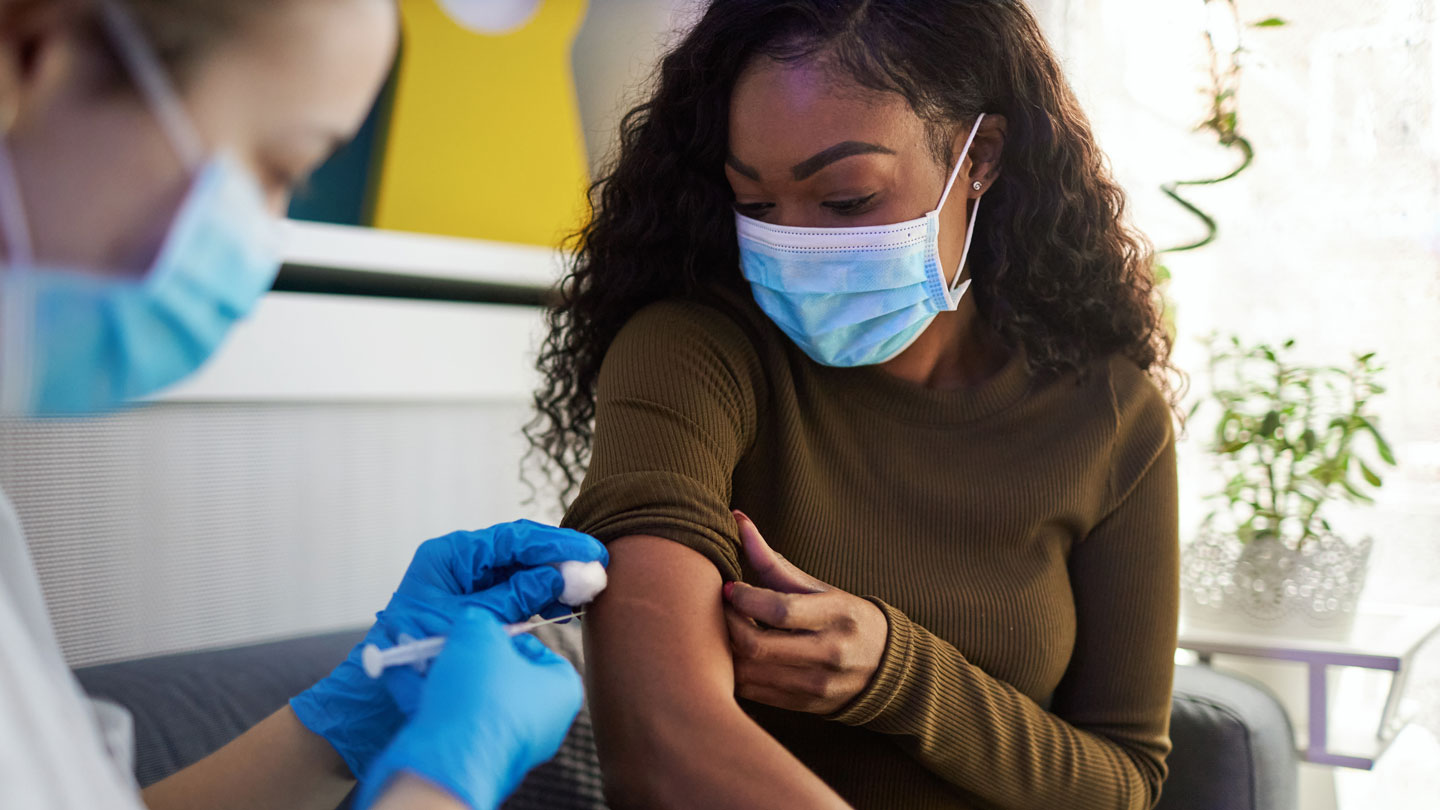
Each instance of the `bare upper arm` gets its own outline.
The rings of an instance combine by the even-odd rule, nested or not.
[[[720,573],[705,556],[681,544],[653,536],[634,535],[610,543],[609,587],[586,611],[585,632],[587,689],[608,801],[614,808],[790,808],[845,808],[843,800],[742,711],[734,696],[733,663],[722,609]]]
[[[639,534],[610,543],[609,585],[600,598],[587,607],[585,621],[587,688],[602,760],[646,753],[635,749],[661,745],[648,713],[684,711],[699,715],[739,708],[733,698],[733,668],[721,603],[722,578],[713,564],[701,554],[676,542]]]

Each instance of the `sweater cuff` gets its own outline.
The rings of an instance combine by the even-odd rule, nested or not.
[[[915,628],[907,616],[878,598],[865,597],[885,613],[889,629],[885,649],[876,671],[867,687],[847,705],[825,719],[853,726],[863,726],[879,718],[899,693],[910,676],[914,654]]]

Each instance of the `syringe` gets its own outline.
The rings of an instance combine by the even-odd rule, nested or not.
[[[385,669],[396,666],[412,665],[422,670],[443,650],[446,639],[443,635],[417,640],[401,634],[395,647],[383,649],[374,644],[367,644],[362,650],[362,666],[366,674],[372,678],[380,678]],[[551,619],[543,619],[507,625],[504,630],[511,638],[542,626],[562,622],[583,616],[583,610],[571,614]]]

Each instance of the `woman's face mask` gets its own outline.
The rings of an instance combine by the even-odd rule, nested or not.
[[[736,214],[742,276],[749,282],[757,304],[784,333],[815,362],[828,366],[849,367],[880,364],[899,355],[919,337],[939,313],[956,310],[971,282],[963,272],[978,215],[979,199],[971,210],[959,265],[948,282],[939,248],[940,216],[984,118],[979,115],[934,209],[917,219],[883,226],[824,228],[779,226]]]
[[[106,31],[170,143],[194,179],[174,218],[152,267],[138,280],[105,269],[46,266],[33,256],[23,197],[6,147],[0,143],[0,222],[8,251],[0,275],[0,413],[36,416],[95,414],[113,410],[134,399],[147,396],[188,376],[212,355],[236,322],[247,315],[270,287],[280,267],[278,229],[254,174],[232,159],[215,154],[204,144],[171,82],[141,32],[116,0],[105,0],[98,5]]]

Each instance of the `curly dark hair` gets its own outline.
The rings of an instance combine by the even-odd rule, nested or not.
[[[573,266],[563,283],[538,363],[545,383],[534,399],[538,413],[526,430],[532,453],[541,455],[568,497],[583,476],[592,440],[596,382],[605,353],[620,329],[642,306],[663,299],[713,300],[713,285],[740,280],[732,194],[724,173],[731,91],[740,73],[757,56],[790,61],[822,57],[866,88],[900,94],[928,127],[937,163],[948,170],[955,133],[982,113],[1002,113],[1009,123],[998,180],[986,196],[987,215],[978,222],[969,265],[980,316],[1011,346],[1023,346],[1033,374],[1085,373],[1097,360],[1120,352],[1148,371],[1174,404],[1170,350],[1148,242],[1126,223],[1124,194],[1113,178],[1085,117],[1034,17],[1021,0],[713,0],[692,30],[662,59],[651,97],[623,117],[617,158],[591,189],[591,219],[572,239]]]

